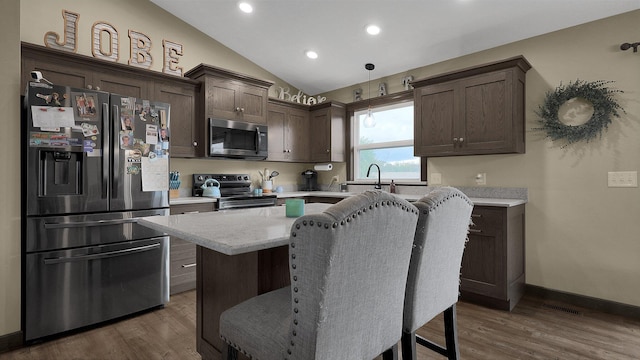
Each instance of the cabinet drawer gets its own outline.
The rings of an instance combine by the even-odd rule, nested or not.
[[[472,224],[469,230],[469,235],[477,235],[494,236],[502,229],[503,223],[503,212],[499,209],[484,207],[479,207],[475,206],[471,216]]]

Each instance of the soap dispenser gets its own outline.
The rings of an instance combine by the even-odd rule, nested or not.
[[[389,192],[392,193],[396,193],[396,183],[395,185],[394,180],[391,180],[390,187],[390,188]]]

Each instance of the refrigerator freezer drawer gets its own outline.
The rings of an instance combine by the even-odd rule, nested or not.
[[[45,252],[26,255],[25,314],[24,333],[27,341],[98,323],[162,305],[169,300],[168,288],[169,244],[168,236],[153,239],[59,251]]]
[[[138,225],[136,218],[148,216],[162,216],[170,214],[168,209],[149,210],[128,212],[101,213],[80,215],[38,217],[31,217],[27,219],[25,250],[28,253],[39,251],[48,251],[52,250],[88,246],[127,241],[147,239],[164,235],[163,233]]]

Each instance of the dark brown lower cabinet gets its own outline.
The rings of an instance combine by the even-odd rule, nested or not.
[[[524,241],[525,219],[525,205],[509,207],[475,206],[472,215],[473,224],[470,228],[469,239],[466,245],[462,262],[460,292],[463,300],[503,310],[512,310],[523,295],[525,284],[525,245]]]
[[[170,236],[170,293],[171,295],[196,288],[196,245],[192,243],[173,236]],[[208,203],[184,204],[170,206],[170,215],[205,212],[209,212],[214,210],[214,202]]]
[[[263,293],[290,285],[288,262],[288,246],[284,246],[231,256],[197,246],[197,298],[196,302],[197,324],[196,344],[198,353],[206,360],[213,359],[218,360],[223,358],[223,342],[219,335],[219,321],[221,313],[227,309],[245,300]],[[246,359],[245,355],[239,354],[239,359]]]

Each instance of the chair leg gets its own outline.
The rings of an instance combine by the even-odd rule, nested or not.
[[[402,340],[402,346],[403,360],[416,360],[415,353],[416,353],[415,344],[417,343],[446,357],[450,360],[457,360],[460,358],[457,335],[456,306],[455,304],[444,311],[445,343],[447,347],[443,347],[438,344],[415,334],[415,332],[410,334],[406,333],[403,333]]]
[[[417,355],[416,350],[416,336],[415,332],[407,333],[403,332],[401,340],[402,356],[402,360],[416,360]]]
[[[457,360],[460,358],[457,335],[457,324],[456,305],[454,304],[449,308],[444,311],[445,338],[446,344],[446,355],[449,360]]]
[[[226,360],[237,360],[238,358],[238,350],[228,344],[225,343],[223,348],[222,355],[224,356],[226,352]],[[226,351],[223,349],[226,348]]]
[[[382,355],[383,360],[398,360],[398,346],[399,345],[395,344],[384,352],[383,353],[383,357]]]

